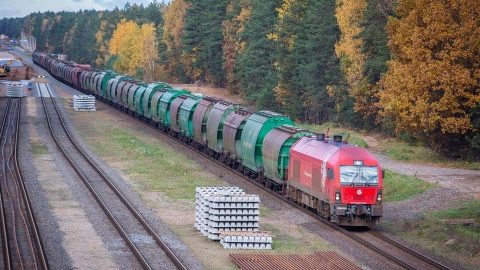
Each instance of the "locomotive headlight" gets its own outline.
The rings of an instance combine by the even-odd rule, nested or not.
[[[377,201],[380,202],[382,201],[382,193],[379,192],[377,196]]]
[[[335,199],[336,201],[340,201],[340,192],[336,192],[335,195]]]

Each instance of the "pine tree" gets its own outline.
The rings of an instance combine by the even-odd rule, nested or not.
[[[223,67],[223,55],[222,46],[223,38],[222,23],[225,16],[228,0],[190,0],[185,19],[185,30],[183,38],[184,50],[187,60],[187,65],[191,65],[192,68],[189,70],[190,76],[197,80],[203,80],[210,84],[217,86],[225,86],[225,75]]]
[[[276,68],[278,76],[278,82],[274,90],[277,101],[281,104],[284,112],[288,114],[291,118],[304,120],[304,89],[300,88],[298,77],[295,79],[295,70],[298,66],[297,59],[298,55],[294,53],[297,45],[297,37],[303,31],[304,23],[304,15],[307,8],[308,0],[284,0],[281,6],[277,9],[278,13],[278,20],[275,28],[275,32],[270,35],[270,38],[274,40],[277,46],[276,51]]]
[[[365,121],[365,125],[369,128],[375,126],[378,115],[378,93],[380,88],[377,84],[381,77],[387,70],[387,62],[390,58],[390,52],[387,45],[388,41],[388,37],[386,29],[387,21],[388,17],[394,15],[392,7],[386,5],[385,1],[381,0],[368,0],[361,25],[363,31],[358,35],[362,40],[361,53],[365,55],[364,72],[364,76],[367,82],[367,86],[362,93],[362,95],[357,95],[357,107],[360,107],[360,111]],[[387,126],[381,127],[387,132]]]
[[[341,74],[339,66],[339,61],[335,54],[335,43],[339,38],[339,29],[334,15],[335,7],[335,0],[309,0],[308,4],[308,8],[305,13],[301,29],[303,29],[298,35],[295,47],[292,53],[297,62],[293,78],[292,80],[298,84],[298,88],[302,90],[302,95],[299,97],[303,100],[304,114],[302,118],[310,122],[319,123],[334,119],[344,120],[345,115],[343,107],[345,103],[339,98],[335,99],[331,97],[334,89],[338,89],[341,82]]]
[[[238,59],[236,60],[237,64],[236,72],[239,79],[240,88],[248,101],[255,104],[257,107],[278,110],[279,106],[275,100],[273,89],[277,84],[277,78],[274,64],[275,58],[275,42],[267,37],[274,28],[276,21],[276,9],[281,2],[277,0],[254,0],[252,3],[252,9],[250,19],[245,23],[244,32],[240,35],[242,42],[245,42],[245,48],[243,54],[239,55]]]

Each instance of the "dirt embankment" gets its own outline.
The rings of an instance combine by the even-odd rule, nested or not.
[[[241,96],[239,95],[234,94],[230,93],[224,88],[215,87],[207,86],[199,86],[195,84],[173,84],[171,85],[177,88],[182,88],[190,91],[194,93],[200,93],[208,96],[220,98],[232,103],[243,104],[245,103]]]

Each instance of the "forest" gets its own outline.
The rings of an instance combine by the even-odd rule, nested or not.
[[[246,102],[258,108],[283,112],[298,121],[320,124],[331,121],[353,128],[379,132],[429,146],[437,151],[456,158],[480,159],[480,6],[476,0],[443,0],[439,1],[417,0],[172,0],[167,3],[154,1],[147,6],[133,4],[107,11],[86,10],[75,12],[55,12],[34,13],[22,18],[4,18],[0,20],[0,32],[18,38],[22,31],[37,38],[37,50],[66,54],[73,61],[132,75],[141,80],[175,83],[203,83],[242,95]]]

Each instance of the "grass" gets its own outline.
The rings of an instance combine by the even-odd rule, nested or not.
[[[402,140],[393,138],[387,138],[375,137],[378,141],[379,145],[377,146],[368,145],[367,141],[364,138],[365,135],[360,132],[347,128],[341,126],[335,123],[328,122],[322,125],[302,124],[298,125],[315,133],[326,133],[329,129],[329,136],[337,135],[341,135],[345,138],[350,134],[348,141],[349,143],[363,147],[373,147],[381,153],[394,160],[417,163],[437,165],[454,168],[462,168],[474,170],[480,170],[480,162],[477,162],[465,160],[454,160],[443,155],[425,146],[417,144],[411,144]]]
[[[217,243],[209,241],[198,235],[188,223],[176,224],[187,219],[193,223],[195,187],[200,186],[227,185],[222,179],[212,174],[189,157],[177,151],[167,144],[145,135],[141,131],[123,127],[122,123],[115,123],[115,120],[103,121],[99,119],[86,119],[87,115],[74,114],[73,118],[80,119],[81,123],[76,125],[90,147],[101,157],[124,174],[140,194],[143,200],[153,200],[158,203],[148,203],[152,208],[157,209],[159,214],[170,226],[175,227],[174,231],[182,237],[193,249],[197,248],[201,249],[200,253],[206,256],[220,256],[215,259],[209,259],[205,261],[206,265],[214,264],[221,267],[211,267],[218,269],[230,268],[231,262]],[[295,252],[299,250],[306,252],[322,249],[331,248],[327,243],[317,236],[298,226],[292,226],[277,217],[278,213],[266,205],[261,205],[260,211],[261,223],[261,229],[271,231],[275,234],[274,241],[274,252],[278,251],[283,252],[288,251]],[[190,241],[197,238],[202,244]],[[172,217],[172,212],[176,213],[177,217]]]
[[[270,224],[263,224],[261,230],[265,230],[270,232],[274,235],[273,240],[272,246],[272,250],[276,252],[309,252],[328,249],[331,248],[327,242],[323,241],[317,241],[312,238],[310,233],[299,227],[299,233],[295,235],[282,233],[277,227]],[[297,244],[302,242],[302,245]]]
[[[101,138],[95,138],[89,141],[95,151],[103,156],[114,157],[115,161],[124,165],[124,172],[137,184],[141,186],[143,190],[160,192],[171,199],[181,199],[194,201],[196,186],[221,185],[225,184],[205,171],[205,169],[184,155],[177,153],[174,149],[158,144],[148,144],[124,130],[106,125],[100,124],[96,126],[98,133],[105,132]]]
[[[422,180],[415,177],[398,174],[390,170],[386,170],[383,184],[383,196],[385,202],[393,202],[405,200],[418,194],[425,192],[438,186],[438,185],[427,182]]]
[[[47,147],[43,144],[36,142],[30,142],[32,153],[34,155],[43,155],[48,153],[48,151]]]
[[[390,158],[396,160],[419,163],[431,164],[435,164],[450,167],[471,169],[474,170],[480,170],[480,162],[475,162],[463,160],[453,160],[438,153],[427,147],[420,145],[414,145],[395,139],[385,139],[380,142],[379,148],[380,152],[381,152]]]
[[[300,127],[304,128],[316,133],[327,133],[328,129],[328,136],[338,135],[342,135],[345,140],[348,136],[348,141],[350,144],[357,145],[361,147],[368,147],[368,144],[362,139],[362,135],[358,132],[354,131],[350,129],[341,127],[337,124],[329,122],[321,125],[305,124],[299,124]]]
[[[477,269],[480,262],[480,200],[461,201],[450,209],[426,214],[420,218],[413,220],[403,220],[394,224],[388,224],[387,228],[393,232],[405,237],[410,241],[440,256],[447,257],[458,262],[468,269]],[[460,219],[474,219],[477,223],[472,225],[447,224],[441,220],[445,219],[451,220]]]

